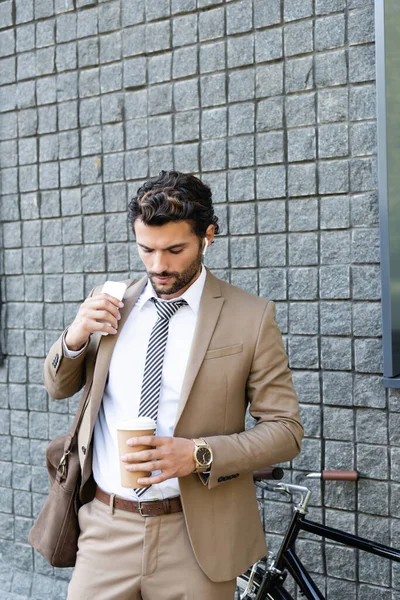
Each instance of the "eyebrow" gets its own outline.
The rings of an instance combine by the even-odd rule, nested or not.
[[[187,243],[178,243],[180,244],[175,244],[170,246],[166,248],[163,249],[165,250],[170,250],[180,248],[187,246]],[[152,248],[148,247],[145,245],[138,242],[137,242],[140,247],[147,250],[155,250]]]

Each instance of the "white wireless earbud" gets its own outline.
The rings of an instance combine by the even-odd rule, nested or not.
[[[206,237],[205,240],[205,245],[203,250],[202,255],[205,256],[207,249],[208,245],[208,241]]]

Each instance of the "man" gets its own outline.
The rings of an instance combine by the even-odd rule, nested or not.
[[[300,422],[297,401],[272,302],[246,292],[214,277],[202,264],[202,256],[219,230],[217,218],[214,214],[210,189],[194,176],[162,171],[159,177],[145,182],[129,205],[129,217],[147,275],[127,289],[122,303],[96,289],[81,306],[75,319],[51,349],[45,363],[45,386],[54,398],[65,398],[77,392],[85,382],[87,368],[95,361],[93,384],[85,389],[90,401],[78,434],[82,472],[79,551],[68,594],[69,600],[184,600],[232,600],[235,587],[235,577],[267,552],[257,507],[252,471],[297,456],[303,432]],[[157,436],[130,439],[131,449],[123,458],[126,469],[152,472],[138,482],[146,487],[144,493],[121,487],[116,436],[116,420],[135,418],[143,412],[144,398],[150,388],[157,415]],[[258,424],[245,432],[246,405]],[[163,334],[159,330],[164,311],[170,311]],[[151,446],[151,450],[134,450],[140,442]],[[102,338],[96,355],[99,332],[110,334]]]

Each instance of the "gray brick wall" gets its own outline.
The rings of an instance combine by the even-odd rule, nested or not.
[[[250,291],[274,299],[301,404],[306,433],[303,452],[293,463],[294,472],[326,468],[356,468],[367,478],[358,483],[327,483],[322,490],[314,483],[312,517],[400,547],[399,394],[385,392],[381,383],[381,324],[377,194],[373,1],[363,0],[1,0],[0,5],[0,108],[2,349],[8,355],[0,371],[0,597],[5,600],[65,598],[70,571],[50,568],[27,544],[27,533],[44,500],[47,483],[43,457],[47,441],[67,428],[78,401],[52,402],[42,387],[41,371],[45,354],[92,287],[108,278],[118,279],[142,273],[126,220],[126,202],[145,178],[169,167],[198,174],[212,186],[223,232],[207,256],[207,264],[219,276]],[[399,570],[382,561],[306,537],[299,544],[300,553],[331,600],[400,598]],[[271,547],[276,549],[289,516],[289,505],[271,496],[263,516]]]

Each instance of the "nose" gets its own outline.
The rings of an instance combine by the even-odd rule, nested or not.
[[[154,260],[152,267],[152,271],[155,273],[159,274],[165,271],[168,271],[168,266],[167,261],[165,255],[164,256],[162,252],[157,252],[153,254]]]

